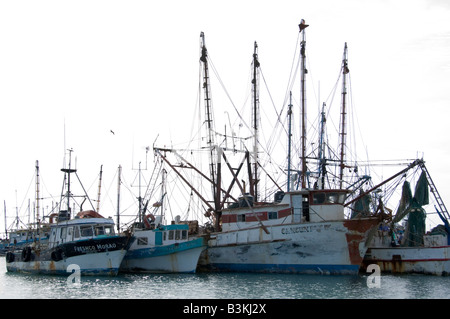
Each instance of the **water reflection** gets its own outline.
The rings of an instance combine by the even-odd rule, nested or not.
[[[441,299],[450,297],[450,277],[440,277],[416,275],[381,275],[380,288],[368,288],[366,275],[352,276],[325,276],[281,274],[248,274],[236,273],[214,274],[205,273],[189,274],[147,274],[135,275],[123,274],[116,277],[82,277],[79,285],[69,285],[66,276],[42,276],[7,273],[3,258],[0,262],[0,279],[0,298],[7,299],[43,298],[47,299],[96,299],[100,298],[117,299],[381,299],[385,298],[394,299],[413,299],[432,298]]]

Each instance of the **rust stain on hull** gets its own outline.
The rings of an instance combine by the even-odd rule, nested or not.
[[[359,265],[362,263],[367,246],[363,247],[366,248],[361,252],[361,243],[366,244],[367,240],[372,229],[373,229],[377,226],[379,222],[379,218],[368,218],[364,219],[352,219],[344,222],[344,225],[348,230],[346,237],[348,245],[349,255],[351,264],[355,265]]]

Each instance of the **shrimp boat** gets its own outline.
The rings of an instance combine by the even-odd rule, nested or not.
[[[199,261],[199,269],[203,271],[241,272],[302,273],[310,274],[353,275],[358,273],[372,233],[384,216],[375,211],[353,218],[347,218],[345,211],[348,202],[358,194],[356,188],[368,181],[363,177],[353,185],[343,184],[343,170],[350,167],[344,161],[345,128],[341,131],[342,151],[336,167],[341,167],[340,182],[336,187],[327,188],[327,166],[333,161],[324,158],[324,152],[320,152],[318,177],[315,183],[310,183],[309,178],[313,175],[307,167],[306,140],[305,118],[302,117],[301,168],[296,170],[291,167],[291,131],[290,120],[292,101],[289,106],[289,140],[286,190],[277,184],[274,178],[269,178],[276,188],[273,192],[267,188],[260,192],[257,185],[264,185],[259,174],[264,170],[258,158],[258,131],[259,97],[258,93],[259,73],[258,47],[255,41],[252,65],[252,123],[254,144],[243,152],[243,159],[234,166],[226,154],[230,149],[222,142],[216,142],[217,131],[214,127],[209,78],[208,56],[203,33],[201,33],[201,58],[203,87],[206,110],[204,123],[207,127],[207,146],[202,149],[208,151],[210,161],[208,166],[210,174],[204,173],[184,157],[183,150],[154,147],[155,152],[188,186],[192,194],[196,194],[206,208],[205,216],[212,220],[204,226],[204,236],[208,244]],[[301,91],[301,114],[305,116],[305,30],[307,26],[303,19],[300,25]],[[189,179],[188,173],[183,174],[183,169],[198,172],[203,181],[210,181],[213,199],[208,199],[194,183],[198,181]],[[345,127],[345,108],[347,64],[346,44],[342,66],[343,82],[343,100],[342,123]],[[260,196],[270,192],[274,195],[270,198],[261,201]],[[225,173],[230,179],[230,185],[225,184]],[[173,154],[176,158],[176,164],[168,158]],[[239,152],[233,147],[232,156]],[[238,195],[232,191],[237,188]],[[247,168],[247,174],[242,173]]]
[[[414,197],[412,194],[409,181],[403,182],[402,196],[396,213],[390,222],[382,224],[373,237],[363,261],[362,270],[366,270],[371,264],[377,264],[382,272],[400,274],[412,273],[442,276],[450,275],[450,227],[449,223],[450,217],[443,201],[432,179],[424,161],[420,160],[418,164],[421,170],[420,176],[417,180]],[[429,232],[425,234],[425,227],[426,213],[423,207],[429,204],[429,194],[430,190],[436,201],[435,209],[443,224],[436,226]],[[407,218],[406,225],[402,226],[398,223],[405,217]]]
[[[153,213],[148,213],[147,209],[149,201],[143,206],[143,199],[139,194],[139,221],[135,222],[127,232],[132,234],[135,239],[124,258],[119,271],[126,273],[195,273],[201,252],[206,248],[203,238],[190,236],[198,226],[198,223],[181,222],[180,216],[176,216],[174,221],[168,225],[164,224],[164,213],[157,214],[157,210],[164,211],[163,206],[165,191],[163,190],[162,198],[153,205],[154,209]]]
[[[61,196],[60,208],[64,207],[66,209],[60,209],[58,213],[52,214],[50,221],[46,226],[49,230],[48,238],[44,240],[36,240],[32,244],[26,245],[19,249],[8,251],[5,257],[7,272],[16,272],[38,274],[65,275],[72,271],[73,264],[79,271],[80,275],[104,275],[113,276],[117,275],[122,261],[132,240],[130,236],[120,236],[115,234],[113,219],[105,218],[93,210],[81,211],[77,213],[75,217],[71,219],[71,209],[69,199],[73,196],[70,189],[70,175],[76,173],[76,169],[71,169],[69,160],[69,168],[61,169],[65,173],[64,180],[67,184],[67,192]],[[39,234],[43,227],[38,227],[35,231]],[[62,206],[63,201],[67,201],[67,206]],[[36,167],[38,172],[38,163]],[[39,198],[37,195],[37,203]]]

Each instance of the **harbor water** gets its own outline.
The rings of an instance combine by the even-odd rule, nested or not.
[[[74,278],[74,271],[66,276],[45,276],[10,273],[6,271],[5,257],[0,257],[0,299],[189,299],[346,299],[448,299],[450,295],[450,277],[443,277],[420,275],[399,275],[381,274],[378,278],[374,278],[374,273],[355,276],[299,275],[285,274],[210,273],[182,274],[121,274],[116,277],[84,277]]]

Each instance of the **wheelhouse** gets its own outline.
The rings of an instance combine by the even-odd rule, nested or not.
[[[273,225],[295,223],[318,222],[332,220],[341,220],[345,218],[344,211],[344,203],[349,191],[340,189],[328,190],[323,190],[313,189],[311,190],[304,190],[285,193],[282,197],[278,193],[273,203],[255,203],[247,200],[245,205],[240,204],[230,205],[229,208],[222,211],[222,231],[230,231],[250,227],[256,227],[262,222],[267,226]]]
[[[75,219],[52,225],[50,235],[49,243],[50,247],[54,247],[60,244],[70,242],[111,236],[115,236],[114,223],[111,219],[95,218],[83,218],[79,219]]]
[[[163,245],[174,244],[187,241],[189,238],[189,226],[186,224],[175,224],[169,225],[161,226],[152,230],[141,230],[135,229],[134,235],[136,238],[136,246],[157,245]]]

